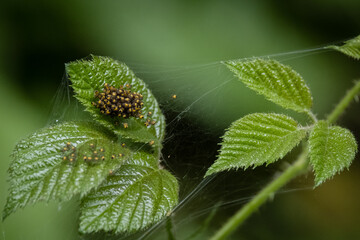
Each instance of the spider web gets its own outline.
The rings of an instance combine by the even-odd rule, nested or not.
[[[296,149],[283,160],[269,166],[245,171],[240,170],[227,172],[203,178],[208,167],[216,160],[222,135],[231,122],[251,112],[277,112],[284,111],[247,89],[238,81],[232,75],[220,61],[208,62],[210,63],[178,66],[132,63],[126,62],[138,77],[144,80],[155,95],[166,118],[166,133],[160,160],[162,165],[178,178],[180,189],[179,203],[166,218],[145,230],[131,235],[117,236],[98,234],[93,235],[91,239],[206,239],[237,209],[247,202],[263,187],[273,178],[282,171],[297,154]],[[63,121],[87,119],[89,115],[84,113],[82,105],[76,101],[68,79],[64,76],[62,82],[53,100],[53,107],[49,115],[48,124],[58,123]],[[293,61],[326,51],[323,47],[264,56],[274,58],[283,63],[291,65]],[[313,188],[308,180],[302,179],[284,189],[279,193],[283,193]],[[61,212],[72,208],[70,204],[61,204]],[[176,100],[171,96],[176,95]]]
[[[127,63],[137,76],[145,80],[157,99],[166,118],[166,135],[163,143],[164,147],[160,159],[162,165],[176,176],[180,185],[180,202],[171,212],[168,217],[142,232],[124,236],[115,236],[103,234],[91,236],[96,239],[121,239],[204,239],[211,235],[213,231],[221,226],[221,221],[214,221],[214,218],[226,219],[236,209],[247,202],[263,187],[273,178],[282,171],[297,154],[297,149],[282,161],[266,167],[261,167],[255,170],[225,172],[203,179],[203,177],[208,167],[215,161],[224,129],[233,121],[254,110],[241,111],[241,106],[250,101],[261,104],[260,109],[254,111],[283,111],[255,94],[249,96],[246,92],[251,92],[243,86],[232,75],[220,61],[203,64],[195,64],[187,66],[174,66],[132,63]],[[274,58],[285,64],[291,64],[292,60],[302,59],[307,56],[327,51],[323,47],[266,56],[261,56]],[[313,188],[309,181],[299,180],[301,181],[282,190],[281,193]],[[226,98],[227,93],[236,90],[246,95],[241,97],[239,102]],[[219,123],[218,121],[224,113],[238,106],[239,109]],[[66,94],[62,97],[71,104],[71,90],[65,81]],[[78,114],[80,106],[76,105],[74,109],[68,108],[69,112],[74,111]],[[176,100],[172,96],[176,94]]]

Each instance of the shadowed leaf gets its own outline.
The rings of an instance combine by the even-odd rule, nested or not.
[[[176,179],[167,171],[163,169],[159,169],[157,159],[151,155],[144,152],[137,152],[123,165],[112,175],[95,190],[86,196],[82,201],[80,221],[80,231],[83,233],[88,233],[100,231],[112,231],[116,233],[132,232],[143,229],[158,221],[166,215],[177,204],[178,198],[178,184]]]
[[[97,121],[109,129],[122,136],[130,138],[135,141],[142,142],[147,142],[154,141],[158,146],[164,137],[165,123],[164,117],[155,98],[144,82],[140,79],[136,77],[134,73],[123,63],[112,59],[108,57],[104,57],[91,55],[91,60],[82,60],[71,62],[66,65],[66,71],[72,83],[72,86],[76,94],[75,97],[81,102]],[[141,109],[145,116],[143,119],[132,117],[125,119],[121,117],[114,117],[107,115],[101,113],[99,109],[92,105],[92,102],[97,101],[94,95],[95,91],[102,91],[105,83],[118,88],[127,84],[131,85],[131,91],[141,93],[143,96],[144,107]],[[146,113],[152,112],[151,119],[156,121],[155,125],[145,126]],[[123,123],[127,123],[128,127],[124,128]]]
[[[9,167],[10,183],[9,195],[3,213],[3,219],[16,210],[25,206],[39,201],[60,200],[68,200],[76,194],[86,195],[92,188],[97,187],[107,176],[110,170],[117,170],[130,152],[126,149],[122,148],[120,144],[116,144],[117,138],[101,126],[83,122],[69,122],[56,125],[40,130],[17,144],[12,155],[13,161]],[[118,156],[119,153],[124,153],[123,157]],[[90,159],[84,160],[84,156],[89,157]]]

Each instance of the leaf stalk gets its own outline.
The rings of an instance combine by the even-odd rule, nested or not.
[[[308,111],[306,112],[307,114],[313,122],[314,123],[316,123],[318,121],[315,114],[311,111]]]
[[[355,81],[355,85],[349,90],[348,91],[338,104],[335,107],[332,112],[328,115],[327,120],[330,124],[333,123],[335,123],[348,106],[357,95],[359,95],[360,91],[360,80],[356,80],[358,81]]]

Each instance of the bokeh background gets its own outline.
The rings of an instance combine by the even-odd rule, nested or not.
[[[93,54],[110,56],[125,62],[146,82],[158,98],[168,122],[167,133],[163,154],[165,166],[179,178],[181,189],[180,197],[184,198],[199,184],[206,169],[216,158],[220,137],[231,122],[250,112],[278,112],[282,110],[246,88],[232,77],[218,61],[230,59],[285,53],[300,50],[297,54],[283,54],[276,57],[281,61],[291,66],[301,74],[311,88],[314,98],[314,109],[320,119],[326,115],[356,79],[360,78],[360,63],[333,51],[303,51],[341,42],[360,34],[360,0],[323,0],[301,1],[291,0],[245,1],[215,0],[91,1],[79,0],[67,1],[61,0],[45,1],[5,0],[0,3],[0,144],[0,205],[4,206],[7,193],[6,170],[10,162],[10,154],[18,140],[49,123],[64,113],[63,106],[69,104],[61,100],[68,88],[62,87],[64,72],[64,63]],[[358,155],[350,169],[314,190],[311,186],[312,176],[306,176],[294,182],[252,216],[230,239],[360,239],[360,164]],[[186,239],[199,229],[201,233],[194,239],[206,239],[237,209],[284,167],[284,162],[268,167],[219,175],[206,185],[202,182],[200,191],[173,216],[175,239]],[[77,228],[77,200],[67,203],[40,203],[19,211],[0,224],[0,239],[78,239]],[[352,105],[338,124],[348,127],[360,141],[360,103]],[[168,239],[161,225],[150,234],[148,239]],[[284,160],[292,161],[294,153]],[[175,101],[171,97],[174,93],[178,96]],[[289,112],[296,117],[303,117]]]

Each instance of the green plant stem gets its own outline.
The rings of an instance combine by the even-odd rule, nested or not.
[[[356,96],[360,93],[360,80],[356,81],[354,86],[350,89],[342,99],[336,106],[332,112],[331,112],[327,118],[327,121],[330,123],[335,123],[340,116],[348,106],[355,97]]]
[[[225,224],[210,240],[217,240],[224,239],[228,236],[240,225],[255,211],[271,196],[278,190],[295,177],[300,174],[303,170],[307,169],[308,164],[307,157],[307,146],[301,154],[297,160],[289,167],[277,178],[270,183],[263,189],[248,203],[236,212]]]
[[[175,240],[175,237],[173,233],[173,225],[171,216],[169,216],[166,221],[166,228],[168,235],[168,240]]]

